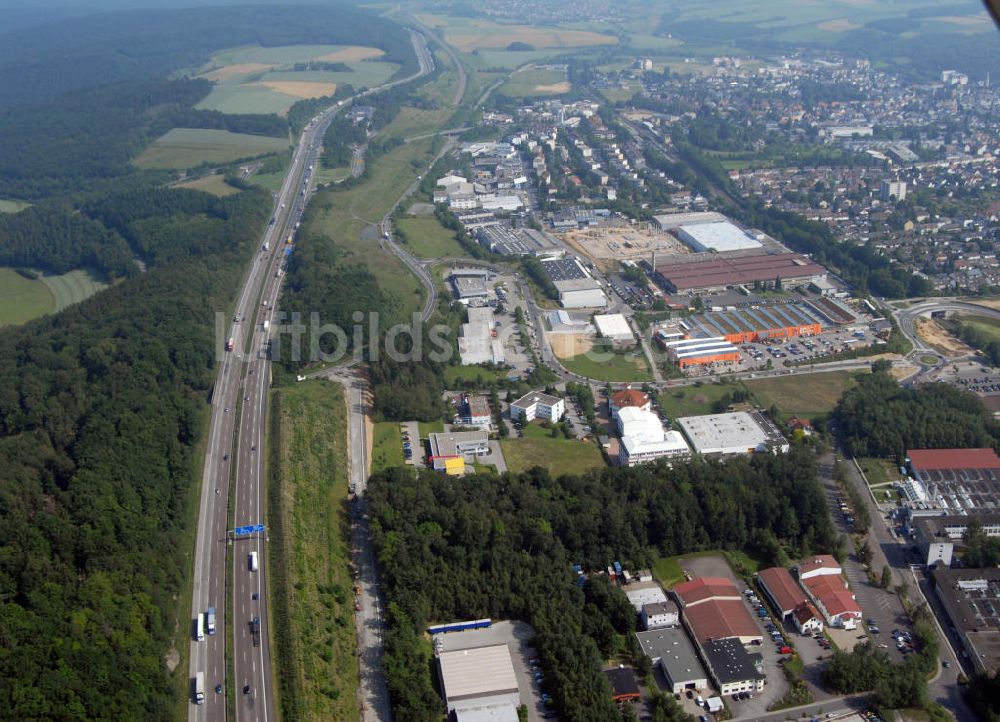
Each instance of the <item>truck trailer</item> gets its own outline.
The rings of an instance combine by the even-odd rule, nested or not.
[[[204,673],[200,671],[195,674],[194,682],[193,699],[194,703],[199,705],[204,704],[205,700]]]
[[[248,567],[250,572],[258,572],[258,557],[256,551],[249,552],[248,563]]]

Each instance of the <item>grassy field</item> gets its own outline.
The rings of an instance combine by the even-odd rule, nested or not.
[[[536,48],[569,48],[598,45],[614,45],[618,42],[615,36],[588,31],[568,30],[551,27],[532,27],[524,25],[503,24],[479,18],[455,17],[442,15],[420,14],[419,19],[431,28],[441,30],[447,42],[463,52],[468,52],[474,49],[503,49],[515,42],[525,43]]]
[[[856,384],[854,377],[857,372],[836,371],[816,374],[798,374],[726,384],[707,384],[663,391],[659,397],[661,408],[671,418],[712,413],[713,404],[727,394],[743,388],[751,391],[751,401],[764,408],[777,407],[782,417],[801,416],[811,419],[824,416],[832,412],[844,391]]]
[[[444,431],[444,425],[442,421],[434,421],[430,422],[418,422],[419,435],[422,439],[426,439],[430,433],[440,433]]]
[[[206,162],[219,163],[228,163],[239,159],[273,153],[287,149],[289,144],[288,139],[233,133],[222,130],[174,128],[148,146],[132,163],[143,169],[184,169],[194,167]]]
[[[566,73],[562,71],[539,68],[531,68],[511,75],[508,81],[499,87],[497,92],[513,97],[528,97],[565,94],[571,89],[566,77]]]
[[[216,196],[221,197],[233,195],[241,191],[238,189],[224,182],[224,175],[220,174],[214,174],[177,184],[177,187],[188,188],[204,191]]]
[[[514,473],[520,473],[536,466],[547,468],[553,475],[570,474],[581,474],[591,469],[604,467],[604,459],[597,447],[590,441],[569,440],[561,437],[553,438],[545,434],[533,437],[503,439],[500,443],[508,469]]]
[[[198,108],[236,114],[241,113],[285,114],[290,106],[300,99],[332,94],[338,85],[348,82],[355,87],[372,87],[386,81],[398,68],[395,64],[368,59],[380,56],[382,52],[374,48],[327,45],[298,45],[277,47],[247,47],[228,50],[218,54],[199,71],[199,75],[216,83],[209,95],[198,104]],[[293,64],[315,60],[344,63],[351,68],[351,72],[315,71],[292,71]]]
[[[387,251],[380,250],[375,242],[361,239],[361,232],[368,223],[377,223],[414,179],[429,164],[430,139],[406,144],[368,164],[369,178],[362,184],[349,190],[320,192],[314,201],[318,210],[312,217],[310,228],[331,238],[340,250],[348,254],[347,262],[366,264],[377,279],[382,289],[394,294],[400,299],[402,312],[408,318],[410,312],[420,310],[423,306],[425,291],[419,281],[399,259]]]
[[[384,469],[404,465],[400,428],[398,422],[379,422],[374,425],[371,465],[371,470],[373,474]]]
[[[349,558],[347,495],[347,431],[345,402],[341,386],[323,381],[310,381],[280,390],[274,395],[269,448],[270,468],[268,522],[270,528],[269,563],[277,674],[280,684],[280,708],[285,719],[314,720],[347,719],[357,715],[354,691],[358,684],[351,576],[347,566]]]
[[[659,402],[662,410],[669,418],[674,419],[680,417],[712,413],[712,407],[714,403],[724,396],[727,392],[732,393],[737,387],[733,384],[705,384],[701,386],[689,386],[681,388],[665,390],[659,394]]]
[[[42,281],[27,279],[9,268],[0,268],[0,326],[17,325],[55,311],[55,298]]]
[[[25,201],[4,199],[0,199],[0,213],[16,213],[29,207],[33,204]]]
[[[397,226],[406,236],[408,248],[416,255],[423,258],[462,257],[467,255],[462,247],[454,238],[454,232],[443,227],[435,216],[415,217],[403,217],[397,222]]]
[[[490,381],[502,379],[506,378],[509,371],[494,371],[478,366],[468,366],[457,365],[446,367],[444,375],[446,387],[451,388],[458,382],[477,382],[480,378],[484,386],[489,384]]]
[[[711,557],[716,556],[725,558],[736,575],[747,577],[756,574],[760,566],[760,562],[742,551],[718,550],[707,550],[669,557],[662,557],[657,560],[652,570],[655,578],[659,581],[662,586],[669,589],[685,579],[681,564],[683,560],[701,557]]]
[[[71,271],[65,274],[49,276],[44,274],[40,280],[48,289],[55,299],[55,311],[57,312],[73,304],[80,302],[102,290],[108,287],[108,284],[89,271],[83,269]]]
[[[813,374],[800,374],[747,381],[746,385],[760,406],[767,408],[773,405],[777,406],[782,416],[799,416],[813,418],[829,414],[834,408],[844,392],[856,385],[856,372],[839,371]]]
[[[901,477],[897,468],[890,462],[884,459],[871,458],[867,457],[859,457],[857,461],[871,486],[875,486],[897,480]]]
[[[649,381],[653,378],[644,355],[628,355],[616,352],[606,361],[596,361],[589,358],[584,354],[562,359],[562,364],[570,371],[593,379],[605,381]]]
[[[989,317],[983,316],[960,314],[953,319],[974,328],[992,341],[1000,341],[1000,321]]]

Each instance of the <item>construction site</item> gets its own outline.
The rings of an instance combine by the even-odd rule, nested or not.
[[[691,249],[675,236],[650,223],[630,223],[623,219],[612,219],[597,226],[576,230],[567,231],[562,237],[565,242],[603,268],[608,261],[632,260],[637,262],[643,260],[649,262],[654,254],[668,256],[691,254]]]

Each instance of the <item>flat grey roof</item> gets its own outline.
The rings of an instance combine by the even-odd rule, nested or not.
[[[505,644],[443,652],[438,657],[446,700],[450,701],[518,692],[518,686],[509,649]]]
[[[637,632],[636,637],[644,653],[652,660],[659,659],[671,682],[675,683],[687,680],[708,679],[708,675],[699,658],[692,642],[682,627],[669,627],[643,632]]]

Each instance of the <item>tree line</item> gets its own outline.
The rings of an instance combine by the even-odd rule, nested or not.
[[[870,375],[857,376],[857,385],[844,393],[834,412],[845,449],[854,456],[868,456],[893,459],[902,464],[908,449],[999,447],[1000,427],[974,395],[944,383],[926,384],[916,388],[901,387],[884,365],[878,364]]]
[[[437,720],[442,712],[418,637],[429,623],[484,617],[524,620],[535,628],[535,639],[558,714],[563,719],[600,722],[618,717],[600,668],[605,654],[622,654],[639,665],[644,657],[629,641],[635,615],[626,612],[620,592],[593,582],[581,591],[570,568],[575,562],[595,571],[618,559],[629,568],[651,567],[658,557],[705,549],[721,548],[749,550],[767,562],[832,549],[837,545],[811,451],[796,447],[787,455],[763,455],[721,463],[696,460],[670,468],[664,465],[594,471],[586,475],[553,477],[540,467],[522,474],[486,475],[456,479],[425,471],[415,477],[409,470],[390,469],[373,476],[366,495],[381,576],[389,604],[385,667],[395,717],[408,720]]]
[[[190,490],[197,477],[195,459],[216,366],[213,337],[214,310],[226,308],[240,279],[242,264],[267,220],[269,196],[265,191],[246,191],[229,199],[229,214],[217,231],[201,239],[207,250],[197,258],[179,258],[116,285],[56,315],[0,331],[0,507],[6,511],[0,516],[0,619],[5,641],[0,660],[0,702],[7,716],[18,719],[103,718],[167,720],[174,718],[177,685],[163,663],[164,653],[187,619],[177,620],[178,598],[190,573]]]

